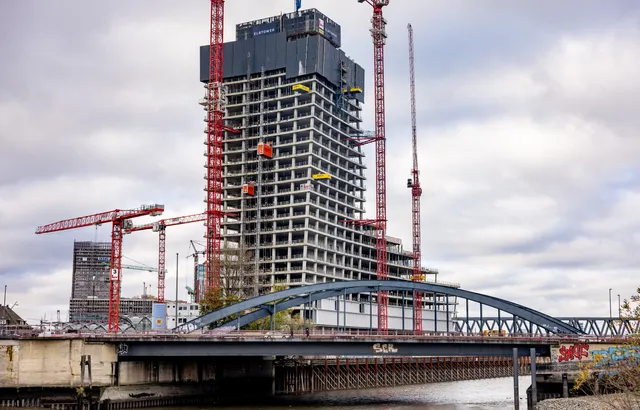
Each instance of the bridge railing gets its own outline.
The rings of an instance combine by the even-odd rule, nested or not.
[[[544,335],[537,333],[511,333],[495,335],[489,335],[477,332],[429,331],[414,335],[411,331],[391,330],[384,333],[374,330],[347,330],[321,329],[278,331],[265,330],[249,331],[239,331],[232,327],[224,327],[211,330],[206,330],[186,334],[169,331],[147,331],[121,334],[88,332],[76,333],[41,333],[37,335],[32,333],[16,334],[0,338],[31,338],[35,337],[44,338],[75,338],[90,339],[94,338],[107,339],[132,339],[139,338],[162,339],[222,339],[235,340],[258,339],[285,339],[289,338],[304,339],[308,338],[316,340],[351,339],[355,340],[378,339],[444,341],[471,341],[487,343],[514,342],[528,342],[553,343],[574,342],[593,343],[597,342],[623,344],[630,340],[625,336],[603,336],[551,335]]]
[[[438,342],[456,342],[505,343],[537,343],[546,344],[553,343],[586,342],[590,343],[601,342],[621,344],[629,341],[624,337],[603,337],[567,335],[548,335],[520,333],[514,333],[503,335],[488,335],[481,333],[447,332],[424,332],[417,335],[410,332],[396,331],[381,332],[365,330],[357,330],[337,331],[326,329],[313,329],[308,332],[303,330],[289,331],[273,331],[267,330],[259,331],[238,331],[232,328],[219,328],[215,330],[182,334],[166,331],[151,331],[136,333],[117,334],[103,333],[85,333],[50,335],[45,337],[55,337],[95,339],[129,340],[138,338],[145,339],[168,340],[192,339],[204,340],[208,339],[225,340],[233,340],[262,339],[266,340],[281,339],[308,339],[325,341],[346,339],[353,340],[396,340],[405,341],[420,340]]]

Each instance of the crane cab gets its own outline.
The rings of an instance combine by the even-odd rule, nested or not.
[[[407,180],[407,188],[412,188],[412,179],[410,178],[408,179]]]

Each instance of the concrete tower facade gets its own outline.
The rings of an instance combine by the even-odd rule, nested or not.
[[[111,242],[106,242],[74,241],[73,258],[72,287],[71,298],[84,299],[91,297],[109,299],[109,266],[111,255]]]

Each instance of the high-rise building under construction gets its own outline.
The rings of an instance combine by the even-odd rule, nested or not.
[[[253,266],[253,270],[246,270],[243,282],[245,296],[260,294],[275,288],[354,279],[376,279],[375,231],[370,227],[345,223],[345,219],[363,219],[366,187],[364,155],[356,140],[363,135],[361,114],[365,93],[365,71],[341,49],[341,27],[318,10],[311,9],[236,25],[236,40],[224,44],[224,80],[226,91],[223,182],[225,211],[239,214],[238,218],[224,217],[222,236],[225,248],[237,249],[244,264]],[[346,295],[346,299],[317,301],[309,313],[314,323],[320,326],[336,326],[336,309],[340,310],[340,322],[346,307],[348,327],[370,327],[370,308],[375,316],[375,295],[366,294]],[[388,237],[388,273],[390,279],[409,279],[412,273],[412,254],[403,250],[400,239]],[[402,306],[412,309],[405,298],[390,291],[389,329],[411,328],[411,314],[405,315]],[[209,78],[209,45],[200,48],[200,81],[206,84]],[[441,312],[424,313],[423,330],[433,329],[436,315],[438,322],[447,320],[444,307]],[[433,299],[425,298],[425,310],[433,309]],[[223,284],[228,274],[223,267]],[[425,275],[438,272],[426,270]]]
[[[73,258],[72,289],[71,299],[84,299],[88,298],[109,299],[109,264],[111,256],[111,242],[74,241]]]

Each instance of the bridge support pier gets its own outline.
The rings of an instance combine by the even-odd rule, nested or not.
[[[276,395],[292,395],[322,391],[343,390],[423,384],[449,381],[470,380],[489,378],[508,377],[513,375],[513,368],[517,367],[522,375],[528,374],[529,357],[520,357],[514,363],[512,358],[504,357],[362,357],[339,359],[314,358],[309,357],[276,361]]]
[[[225,401],[231,399],[235,402],[242,401],[248,398],[257,399],[274,396],[275,392],[275,373],[274,358],[270,357],[220,357],[216,359],[216,395],[220,400]]]

